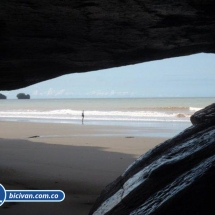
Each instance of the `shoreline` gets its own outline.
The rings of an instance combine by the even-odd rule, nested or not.
[[[7,189],[45,189],[55,189],[63,190],[66,196],[64,201],[59,203],[4,203],[0,208],[0,212],[7,214],[60,214],[87,215],[99,194],[105,187],[123,173],[128,166],[141,155],[158,144],[163,142],[168,138],[146,137],[138,136],[127,134],[129,127],[124,128],[116,126],[79,125],[65,124],[30,123],[26,122],[4,122],[0,121],[1,128],[0,133],[1,137],[0,142],[0,155],[1,159],[0,170],[0,183]],[[60,139],[54,136],[46,137],[55,134],[63,135]],[[42,138],[28,138],[33,136],[45,136]]]
[[[90,129],[94,127],[97,128],[98,132],[91,133],[90,135],[95,136],[122,136],[126,135],[130,136],[149,137],[166,138],[170,138],[176,135],[188,127],[192,126],[192,123],[189,121],[178,121],[174,122],[166,121],[103,121],[99,120],[95,121],[87,120],[82,124],[81,120],[61,121],[63,122],[52,120],[53,121],[47,120],[48,121],[40,120],[1,120],[0,118],[0,123],[18,123],[22,124],[31,123],[39,126],[44,125],[48,125],[53,124],[67,127],[70,126],[84,126]],[[57,133],[48,135],[57,137],[70,136],[74,136],[74,134],[66,133],[62,135]],[[100,132],[101,128],[105,128],[106,132]],[[33,135],[39,137],[42,135]],[[77,135],[83,136],[83,134],[79,134]]]

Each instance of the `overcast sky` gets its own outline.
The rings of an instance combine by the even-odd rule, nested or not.
[[[15,99],[17,94],[21,92],[28,94],[30,94],[32,99],[37,98],[101,98],[134,97],[215,97],[215,55],[211,54],[198,54],[189,56],[174,58],[138,64],[134,65],[83,73],[66,75],[50,80],[39,83],[22,89],[10,91],[0,91],[10,99]]]

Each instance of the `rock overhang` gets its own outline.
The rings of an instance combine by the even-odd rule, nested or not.
[[[188,55],[201,52],[210,53],[215,53],[215,44],[214,40],[215,36],[215,16],[213,12],[215,7],[215,3],[211,0],[205,1],[196,0],[182,1],[177,0],[175,1],[168,0],[160,1],[138,0],[125,0],[111,1],[99,0],[83,1],[57,0],[53,1],[49,0],[38,1],[26,0],[1,0],[0,17],[1,38],[0,42],[1,52],[0,75],[1,73],[0,86],[0,90],[9,90],[23,87],[66,74],[80,72],[84,72],[139,63],[172,57]]]

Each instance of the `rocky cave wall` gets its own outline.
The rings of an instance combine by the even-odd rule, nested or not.
[[[0,90],[9,90],[24,87],[45,80],[69,73],[84,72],[107,68],[115,67],[160,59],[177,56],[187,55],[202,52],[215,52],[215,44],[214,40],[215,36],[215,4],[213,0],[138,0],[43,0],[1,0],[0,15],[0,45],[1,49],[0,56]]]

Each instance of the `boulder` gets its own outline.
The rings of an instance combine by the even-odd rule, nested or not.
[[[191,119],[198,117],[198,121],[192,126],[188,128],[176,136],[155,147],[139,158],[132,164],[125,171],[122,175],[104,189],[89,214],[92,215],[171,215],[197,215],[215,214],[215,208],[213,196],[215,191],[215,183],[214,179],[215,175],[215,121],[210,119],[210,116],[213,120],[215,112],[213,104],[197,112]]]
[[[213,103],[202,110],[195,112],[191,117],[191,121],[193,125],[200,124],[206,122],[211,122],[211,121],[215,122],[215,103]]]

